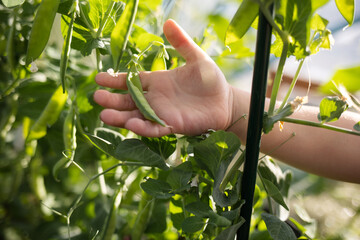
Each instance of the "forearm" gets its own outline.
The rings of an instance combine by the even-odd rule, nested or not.
[[[282,132],[276,124],[272,131],[268,134],[263,135],[261,142],[261,151],[279,160],[297,168],[322,176],[344,181],[356,182],[360,183],[360,137],[319,128],[289,123],[285,123]],[[234,114],[233,118],[236,119],[244,114],[248,114],[249,108],[249,93],[234,88]],[[317,122],[318,107],[303,106],[300,110],[294,113],[291,117],[306,120]],[[355,122],[360,120],[360,115],[349,112],[345,112],[341,118],[333,124],[345,128],[351,129]],[[238,135],[243,145],[246,141],[247,119],[242,119],[228,129]],[[291,137],[294,132],[295,136]],[[281,146],[285,141],[286,143]]]

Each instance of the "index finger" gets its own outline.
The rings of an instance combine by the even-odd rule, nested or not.
[[[107,87],[120,90],[127,90],[126,81],[127,72],[122,72],[115,75],[117,76],[113,76],[106,72],[101,72],[97,74],[95,78],[96,83],[100,85],[100,86]]]

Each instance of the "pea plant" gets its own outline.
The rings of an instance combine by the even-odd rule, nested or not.
[[[104,125],[99,119],[101,108],[92,101],[92,94],[98,88],[93,79],[100,70],[116,76],[119,71],[128,72],[127,81],[128,91],[111,90],[125,94],[129,93],[145,118],[165,126],[145,99],[138,73],[143,70],[152,71],[172,69],[182,65],[185,61],[166,41],[160,30],[164,20],[172,10],[173,2],[164,0],[2,0],[0,7],[0,75],[0,112],[0,180],[3,184],[0,190],[0,239],[234,239],[246,220],[240,214],[244,201],[240,193],[246,149],[235,134],[225,131],[212,131],[196,136],[170,135],[158,138],[141,137],[127,130]],[[251,52],[244,44],[244,38],[251,34],[250,28],[258,29],[259,11],[271,25],[274,39],[270,51],[279,61],[273,84],[269,109],[264,114],[262,133],[268,134],[277,123],[289,122],[360,135],[360,122],[354,124],[354,129],[344,129],[325,124],[339,119],[342,113],[351,107],[360,110],[359,101],[350,93],[360,89],[359,81],[342,80],[342,75],[355,76],[358,68],[345,69],[338,72],[339,77],[322,88],[326,91],[333,90],[338,95],[324,98],[319,105],[319,123],[289,118],[299,106],[306,103],[306,95],[290,99],[300,72],[307,57],[323,49],[331,50],[332,42],[331,32],[327,27],[329,21],[317,14],[317,10],[330,0],[243,0],[231,21],[219,16],[209,18],[212,22],[197,43],[205,49],[209,41],[215,41],[224,51],[215,58],[221,59],[231,55],[241,62],[242,58],[252,56]],[[258,159],[257,181],[255,186],[250,234],[250,239],[316,239],[316,232],[312,231],[314,223],[306,220],[302,213],[290,214],[290,206],[292,171],[283,171],[273,159],[264,156]],[[295,56],[299,65],[292,82],[280,106],[275,107],[286,60]],[[337,8],[351,27],[354,19],[354,1],[336,0]],[[208,36],[211,29],[215,32],[215,39]]]

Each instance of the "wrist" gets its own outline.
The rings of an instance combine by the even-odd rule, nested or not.
[[[240,139],[243,145],[244,143],[245,145],[246,140],[248,120],[249,106],[250,102],[250,93],[247,92],[237,88],[233,86],[229,86],[231,87],[232,95],[231,103],[232,107],[231,114],[231,122],[227,130],[228,131],[235,133]]]

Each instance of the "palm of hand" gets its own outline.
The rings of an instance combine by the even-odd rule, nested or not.
[[[194,135],[202,133],[210,129],[224,129],[230,125],[231,117],[231,90],[223,75],[214,62],[209,60],[199,62],[195,62],[167,72],[160,72],[148,79],[149,83],[147,97],[148,101],[160,118],[161,118],[171,127],[170,131],[190,135]]]

